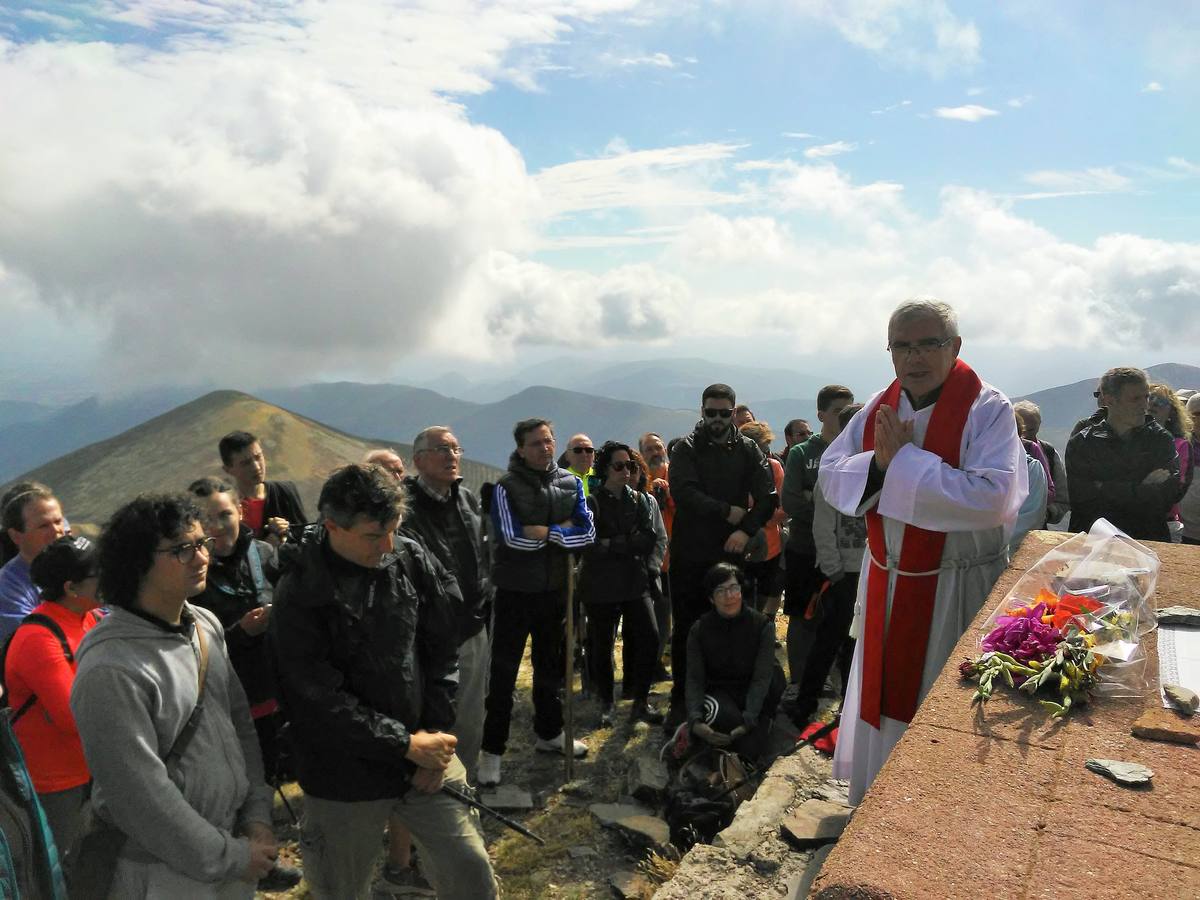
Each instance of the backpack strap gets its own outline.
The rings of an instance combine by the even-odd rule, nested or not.
[[[68,643],[67,638],[60,625],[53,619],[43,613],[30,613],[18,624],[18,629],[27,624],[35,624],[47,629],[56,637],[63,651],[64,656],[69,665],[74,662],[74,656]],[[10,725],[15,725],[32,707],[37,699],[36,693],[31,693],[18,709],[14,711],[10,718]],[[16,632],[14,632],[5,645],[3,652],[3,658],[0,663],[6,665],[8,651]]]
[[[255,540],[251,539],[247,551],[247,559],[257,595],[261,595],[264,589],[266,582],[263,566],[260,554]]]
[[[180,760],[198,729],[204,704],[203,703],[209,657],[208,645],[203,626],[198,617],[193,621],[199,649],[193,648],[196,652],[198,664],[198,694],[196,706],[168,752],[163,758],[165,764],[169,768]]]

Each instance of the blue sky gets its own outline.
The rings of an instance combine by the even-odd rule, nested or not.
[[[623,0],[236,2],[181,0],[108,0],[102,3],[8,4],[0,15],[0,102],[7,119],[0,154],[0,304],[18,345],[0,369],[12,396],[64,380],[108,387],[239,378],[252,385],[340,377],[385,381],[449,369],[493,373],[570,353],[596,360],[724,353],[750,345],[765,365],[874,381],[888,376],[880,350],[888,310],[908,295],[935,294],[959,307],[968,358],[987,364],[985,376],[1014,393],[1094,375],[1110,364],[1200,363],[1200,115],[1200,7],[1193,3],[955,3],[936,0],[794,0],[705,3]],[[50,373],[38,368],[47,344],[64,350]]]

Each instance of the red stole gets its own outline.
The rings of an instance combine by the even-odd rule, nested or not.
[[[905,524],[898,569],[913,575],[898,574],[890,619],[885,630],[889,571],[876,563],[887,564],[887,550],[882,517],[874,505],[865,515],[871,561],[867,585],[867,601],[863,635],[863,667],[860,718],[879,729],[881,714],[898,721],[911,722],[917,706],[946,534]],[[936,400],[922,449],[934,453],[952,467],[959,467],[962,437],[970,408],[983,386],[979,378],[965,362],[956,360]],[[863,432],[863,451],[874,450],[875,421],[880,403],[898,410],[901,388],[898,379],[892,383],[869,413]]]

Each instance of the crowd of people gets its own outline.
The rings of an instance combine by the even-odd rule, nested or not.
[[[844,384],[818,392],[815,433],[804,418],[786,423],[784,452],[772,456],[773,432],[723,383],[704,389],[694,432],[668,440],[651,432],[627,442],[572,435],[560,457],[553,423],[539,417],[516,422],[508,470],[478,495],[461,482],[462,448],[450,428],[432,425],[415,436],[411,463],[383,448],[328,475],[311,521],[294,484],[267,480],[268,460],[256,435],[234,431],[217,443],[223,477],[199,477],[178,494],[141,494],[114,511],[96,542],[74,535],[51,488],[31,481],[13,485],[2,497],[4,564],[0,571],[0,633],[5,702],[47,833],[45,871],[18,856],[2,893],[63,896],[57,858],[72,896],[232,898],[296,884],[302,873],[280,862],[271,816],[273,787],[294,779],[305,795],[300,850],[304,876],[316,898],[367,897],[382,845],[384,882],[400,888],[430,883],[441,898],[488,898],[499,892],[475,813],[461,799],[476,787],[502,783],[520,661],[531,644],[534,748],[541,752],[585,756],[590,748],[563,731],[567,596],[580,603],[583,675],[599,706],[598,727],[617,723],[615,642],[619,632],[626,721],[662,725],[665,735],[762,760],[778,710],[802,729],[814,718],[835,666],[843,705],[833,767],[860,800],[1027,530],[1065,521],[1077,532],[1104,517],[1135,539],[1200,543],[1200,491],[1193,476],[1200,439],[1200,394],[1181,395],[1132,368],[1111,369],[1099,380],[1096,411],[1080,421],[1063,451],[1040,439],[1041,411],[1027,400],[1014,405],[961,360],[957,317],[944,302],[917,299],[898,306],[886,326],[896,381],[861,404]],[[785,669],[777,661],[777,616],[786,616]],[[651,703],[652,685],[671,680],[667,708]]]

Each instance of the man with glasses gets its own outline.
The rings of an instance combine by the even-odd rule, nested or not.
[[[1007,564],[1007,540],[1028,489],[1026,454],[1017,433],[1011,404],[1003,394],[983,382],[958,356],[962,343],[954,310],[941,301],[920,299],[903,302],[889,317],[888,348],[897,378],[889,388],[875,395],[822,454],[818,486],[828,504],[846,516],[866,516],[868,548],[857,597],[858,612],[851,634],[861,635],[856,647],[834,762],[834,777],[850,780],[850,802],[859,802],[961,637]]]
[[[127,898],[185,897],[248,898],[276,861],[277,847],[271,824],[271,790],[265,783],[257,738],[244,691],[226,653],[223,628],[213,614],[187,601],[205,588],[213,539],[205,536],[197,507],[184,496],[142,495],[114,513],[99,540],[99,592],[112,612],[85,636],[77,655],[78,666],[70,703],[93,779],[92,802],[95,816],[126,836],[116,863],[108,896]]]
[[[595,528],[580,479],[555,464],[555,441],[551,422],[540,417],[517,422],[512,433],[516,444],[506,473],[497,482],[491,501],[493,531],[497,538],[492,575],[495,591],[495,611],[490,676],[479,770],[480,785],[492,785],[501,782],[500,762],[508,740],[516,678],[527,640],[531,641],[535,746],[538,752],[568,753],[580,758],[587,753],[587,745],[577,739],[569,749],[563,732],[562,689],[567,575],[571,552],[583,549],[595,540]]]
[[[455,723],[450,730],[457,738],[456,754],[465,767],[468,784],[476,784],[490,653],[488,630],[491,609],[490,550],[479,499],[462,483],[459,464],[464,452],[454,434],[446,426],[431,426],[421,431],[413,441],[413,459],[418,474],[404,478],[410,508],[401,525],[402,533],[421,542],[456,580],[464,602],[455,610],[459,659],[459,679],[455,699]],[[389,851],[382,875],[389,889],[420,887],[424,880],[412,864],[411,833],[396,816],[389,823]]]
[[[558,464],[563,466],[572,474],[579,478],[583,485],[585,498],[589,496],[596,480],[594,473],[595,448],[591,439],[585,434],[580,433],[572,436],[568,442],[567,448]]]
[[[670,573],[673,626],[671,653],[673,679],[670,712],[663,728],[670,733],[686,719],[685,699],[688,632],[695,621],[709,609],[709,598],[704,589],[704,575],[714,564],[724,561],[742,562],[748,540],[772,517],[778,502],[773,476],[763,452],[754,441],[740,433],[732,424],[737,395],[729,385],[719,383],[708,386],[702,394],[701,418],[692,434],[680,440],[671,454],[668,485],[676,507],[670,546]]]

